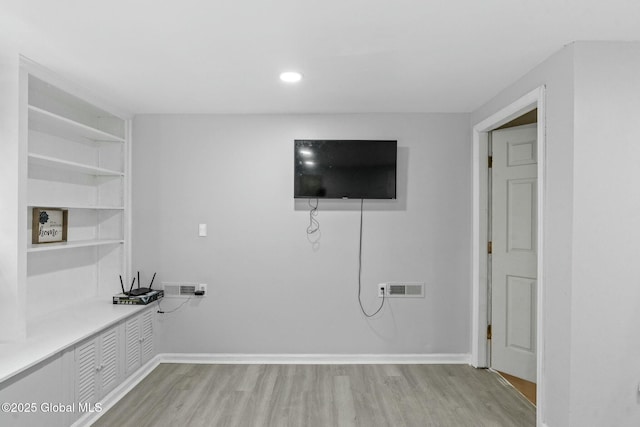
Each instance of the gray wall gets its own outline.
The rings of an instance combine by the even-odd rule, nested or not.
[[[208,297],[191,301],[176,312],[162,316],[158,351],[183,353],[334,354],[467,354],[470,350],[470,247],[471,157],[469,116],[465,114],[373,114],[361,115],[144,115],[135,117],[133,155],[133,267],[148,275],[157,270],[157,281],[208,283]],[[425,281],[425,299],[394,299],[371,321],[362,316],[357,301],[357,274],[359,201],[320,201],[318,220],[322,226],[319,247],[313,248],[306,235],[309,218],[306,202],[293,200],[293,140],[297,138],[397,139],[399,144],[398,201],[365,201],[363,256],[363,303],[370,311],[377,307],[376,284],[387,281]],[[197,237],[198,223],[208,223],[209,237]],[[166,311],[176,306],[181,300],[165,298],[161,305]]]
[[[570,410],[572,426],[597,425],[640,426],[640,395],[638,388],[640,377],[640,344],[638,329],[640,322],[640,269],[638,245],[640,238],[640,129],[637,124],[640,113],[640,43],[577,43],[575,49],[575,106],[574,173],[573,272],[571,320],[572,329]]]

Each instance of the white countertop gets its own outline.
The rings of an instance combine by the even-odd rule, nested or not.
[[[114,305],[112,301],[101,298],[96,298],[85,301],[73,307],[46,315],[28,323],[27,328],[27,340],[21,341],[0,343],[0,383],[22,372],[71,346],[120,321],[149,307],[149,305]]]

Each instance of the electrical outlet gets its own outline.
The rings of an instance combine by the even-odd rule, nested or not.
[[[204,292],[204,296],[208,295],[207,294],[207,284],[198,284],[198,290]]]
[[[383,298],[385,296],[386,290],[386,284],[379,284],[378,287],[378,296],[379,298]]]

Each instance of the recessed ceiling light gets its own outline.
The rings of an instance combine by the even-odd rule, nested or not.
[[[280,74],[280,79],[284,82],[291,83],[295,83],[300,81],[302,77],[302,75],[298,72],[290,71],[288,72],[284,72]]]

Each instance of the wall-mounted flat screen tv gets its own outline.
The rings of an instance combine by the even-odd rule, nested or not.
[[[367,199],[396,199],[397,140],[294,140],[294,198]]]

